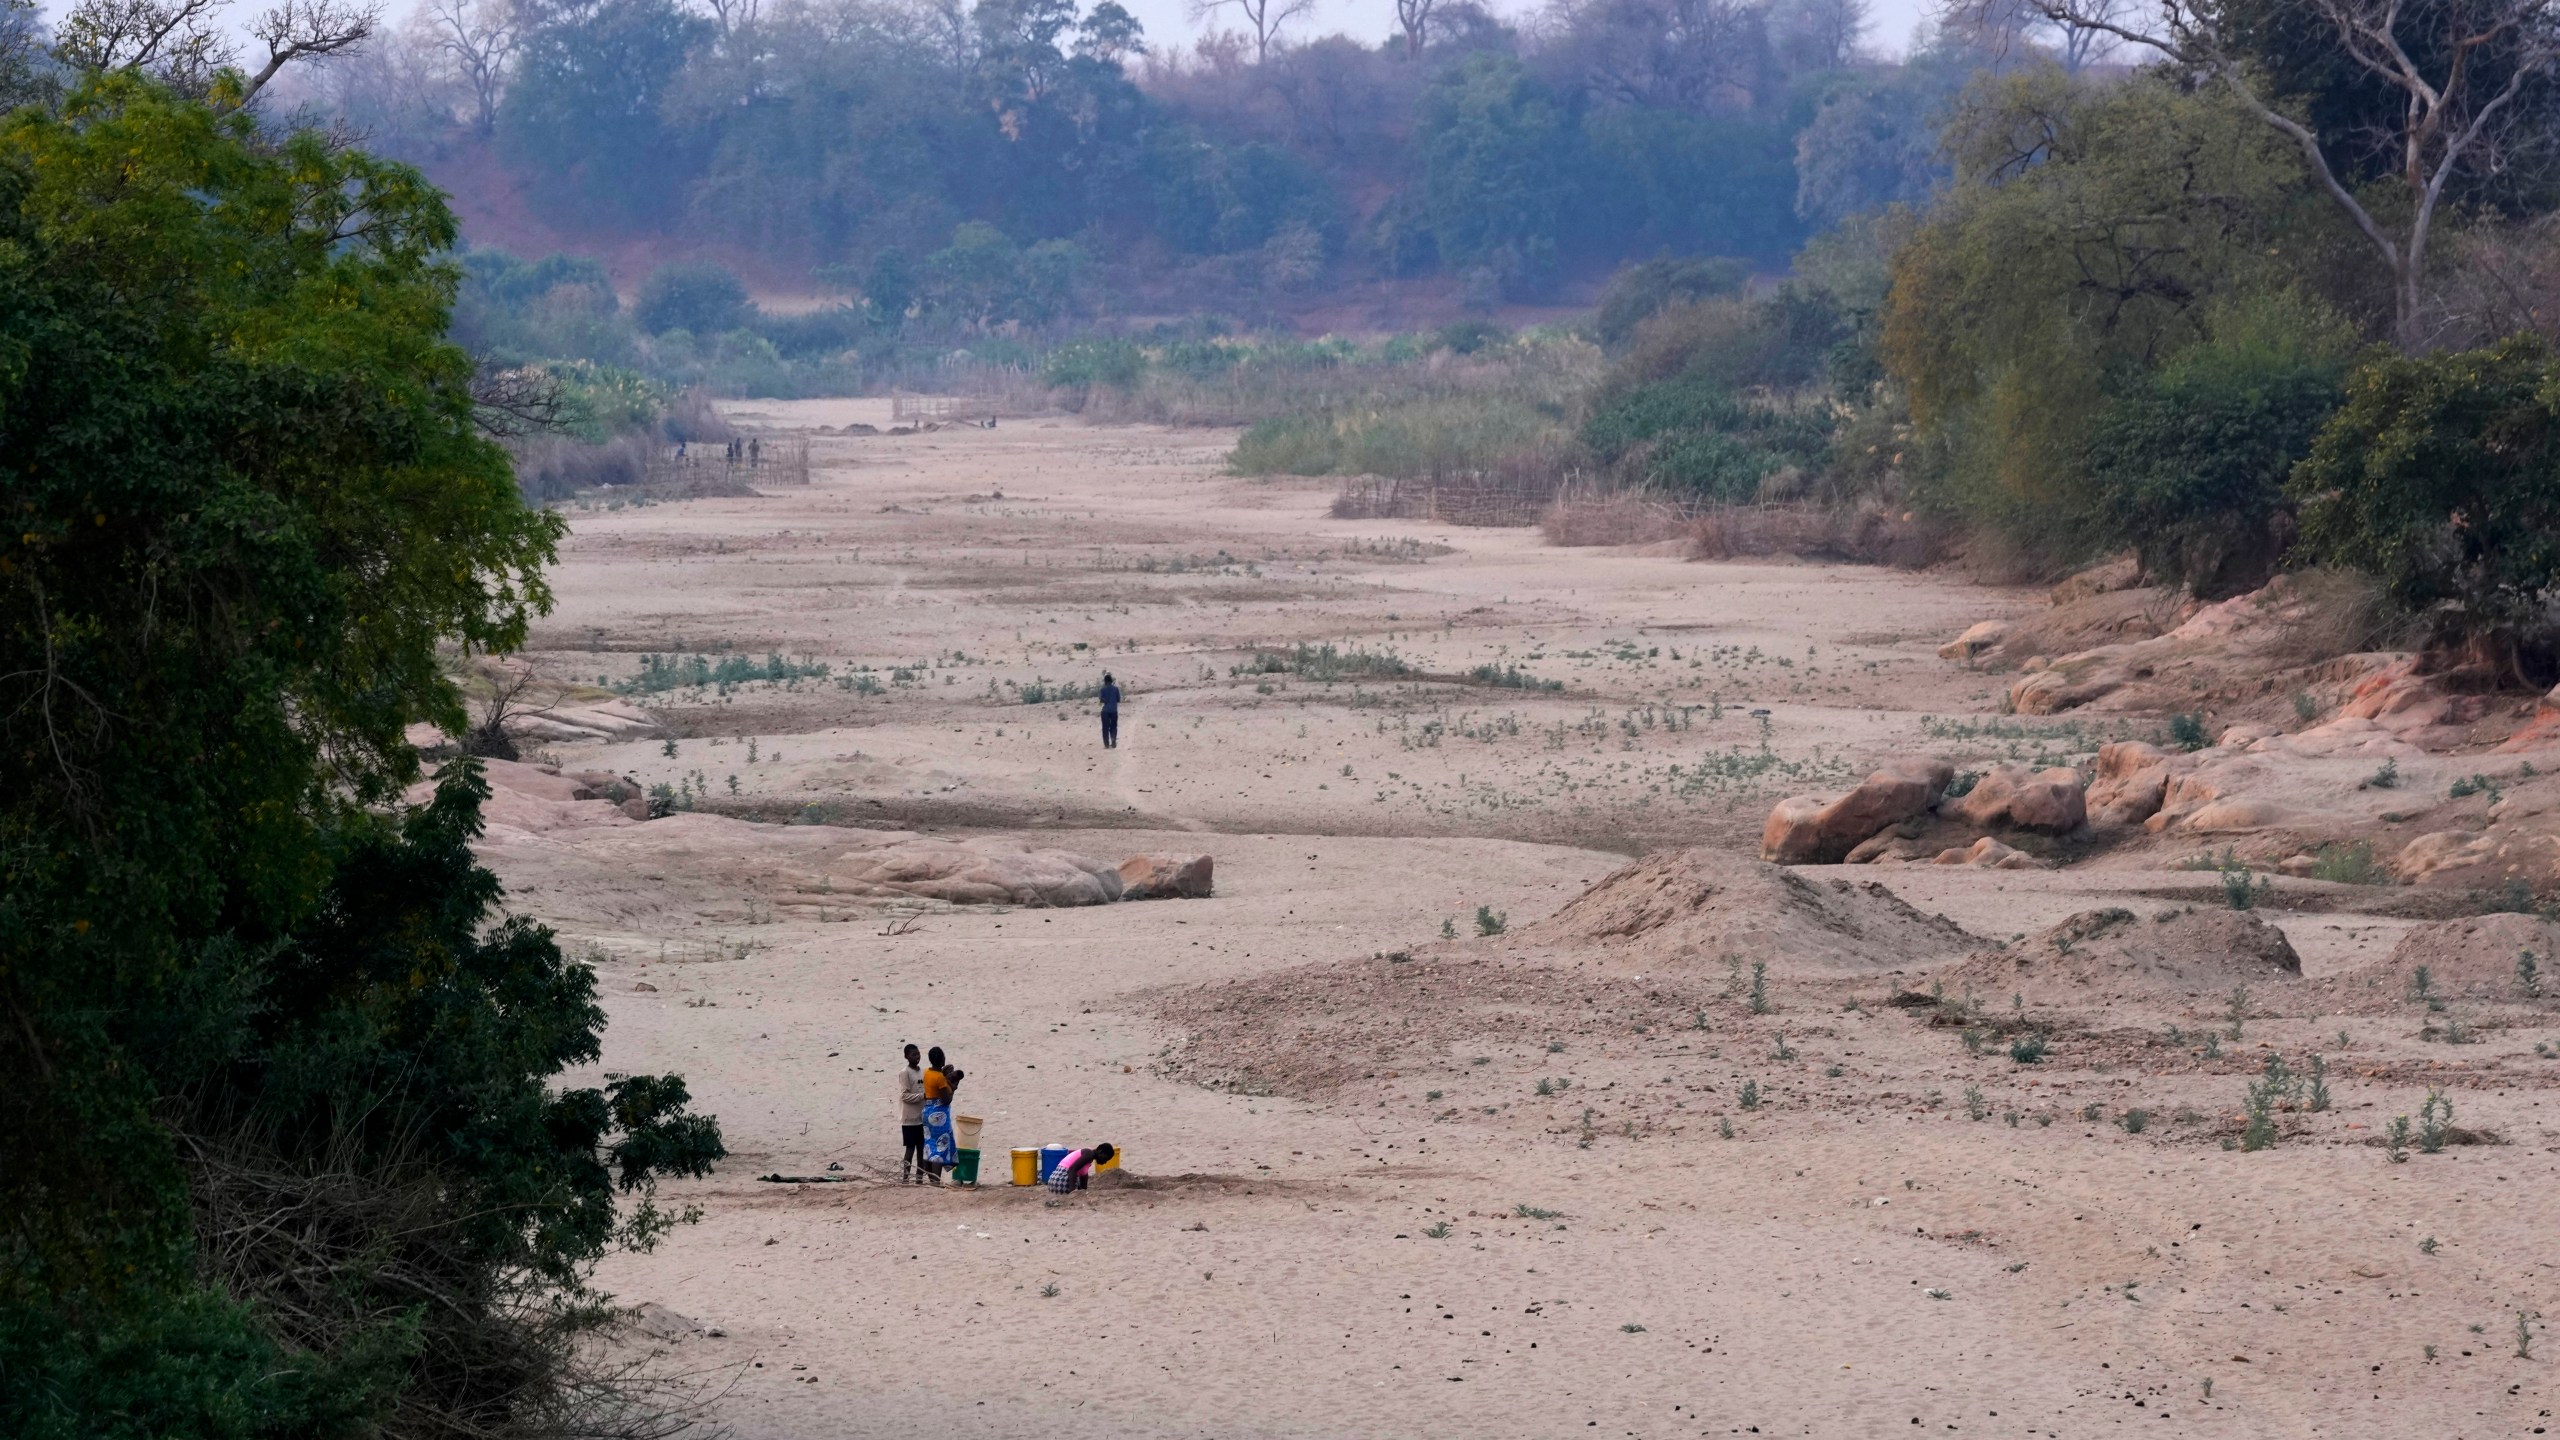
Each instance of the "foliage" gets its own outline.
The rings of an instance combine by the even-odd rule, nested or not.
[[[0,1432],[33,1437],[379,1433],[528,1421],[561,1401],[577,1328],[598,1318],[577,1283],[607,1245],[648,1239],[665,1216],[616,1216],[615,1195],[717,1158],[717,1136],[673,1080],[635,1077],[608,1090],[549,1090],[550,1078],[597,1053],[592,979],[534,926],[492,922],[497,887],[468,855],[483,790],[465,767],[406,819],[374,813],[415,775],[410,723],[465,724],[438,652],[510,649],[550,598],[541,577],[561,529],[519,501],[503,451],[474,430],[470,359],[444,339],[453,219],[417,173],[301,132],[277,137],[126,75],[85,81],[52,113],[21,111],[0,126],[0,433],[17,508],[0,553],[0,1011]]]
[[[1671,305],[1738,293],[1750,276],[1748,264],[1735,258],[1713,257],[1648,260],[1624,266],[1612,275],[1598,302],[1593,324],[1595,338],[1613,351],[1621,349],[1633,338],[1637,326]]]
[[[2293,292],[2277,292],[2222,307],[2206,318],[2207,338],[2179,352],[2103,409],[2089,438],[2089,479],[2106,507],[2110,533],[2134,546],[2149,576],[2215,600],[2259,587],[2273,571],[2285,541],[2277,517],[2286,510],[2284,483],[2340,400],[2352,332]]]
[[[742,326],[752,311],[744,284],[729,269],[711,262],[685,262],[658,267],[642,284],[633,309],[634,318],[644,331],[654,334],[680,329],[699,335],[716,335]]]
[[[2348,378],[2344,405],[2317,440],[2291,482],[2301,509],[2301,548],[2310,558],[2360,569],[2377,576],[2391,600],[2429,619],[2443,639],[2465,643],[2507,675],[2525,665],[2529,649],[2549,643],[2550,603],[2560,576],[2560,362],[2540,337],[2521,335],[2482,350],[2421,357],[2375,356]]]
[[[2300,162],[2263,123],[2216,90],[2190,91],[2153,72],[2104,87],[2043,70],[1978,81],[1958,107],[1948,130],[1955,184],[1895,257],[1881,344],[1890,372],[1907,386],[1924,458],[1915,479],[1929,509],[1993,529],[2058,565],[2119,544],[2129,515],[2169,512],[2190,532],[2213,523],[2214,492],[2181,486],[2159,406],[2212,394],[2225,429],[2263,408],[2301,417],[2300,385],[2270,379],[2326,353],[2316,336],[2265,335],[2283,317],[2316,316],[2313,303],[2260,301],[2294,286],[2330,221],[2310,199]],[[2145,398],[2146,376],[2169,360],[2214,338],[2220,321],[2222,343]],[[2254,477],[2277,461],[2256,444],[2228,465]],[[2110,396],[2139,397],[2111,415]]]

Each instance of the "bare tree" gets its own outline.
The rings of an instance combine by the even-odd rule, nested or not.
[[[187,93],[213,97],[232,107],[247,106],[288,63],[347,51],[370,37],[379,23],[378,7],[335,0],[286,0],[254,21],[249,33],[266,48],[266,57],[254,72],[236,71],[237,53],[218,28],[217,16],[228,0],[80,0],[65,18],[56,36],[55,55],[72,68],[89,72],[134,71],[150,74]],[[225,70],[237,76],[235,87],[220,83]]]
[[[724,39],[732,37],[739,32],[753,27],[760,13],[760,0],[703,0],[720,29]]]
[[[2560,0],[2444,0],[2415,8],[2400,0],[2299,0],[2336,38],[2339,57],[2364,77],[2398,94],[2403,103],[2382,137],[2404,202],[2377,210],[2361,200],[2330,160],[2322,134],[2272,102],[2251,70],[2227,10],[2212,0],[2159,0],[2156,10],[2138,10],[2118,0],[1974,0],[1974,12],[1987,18],[1996,6],[2020,3],[2054,26],[2089,31],[2153,51],[2222,84],[2263,121],[2294,141],[2321,187],[2382,258],[2392,277],[2396,339],[2411,352],[2424,346],[2421,282],[2432,233],[2449,182],[2466,170],[2498,167],[2517,146],[2549,139],[2521,133],[2533,123],[2520,101],[2530,87],[2560,69]]]
[[[1437,0],[1396,0],[1396,11],[1399,24],[1405,36],[1408,57],[1419,58],[1426,44],[1428,27]]]
[[[472,96],[474,130],[485,136],[493,130],[496,109],[502,96],[520,34],[519,19],[508,0],[427,0],[419,14],[437,49],[445,55]]]
[[[1271,48],[1278,43],[1283,27],[1311,11],[1315,0],[1192,0],[1191,17],[1195,23],[1207,19],[1221,10],[1232,8],[1245,20],[1253,36],[1257,64],[1268,60]]]
[[[1800,70],[1829,70],[1845,68],[1856,61],[1869,20],[1868,0],[1786,0],[1771,7],[1770,22],[1776,44],[1787,63]]]

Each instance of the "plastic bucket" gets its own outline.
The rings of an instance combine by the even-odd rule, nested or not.
[[[1017,1148],[1010,1151],[1013,1184],[1017,1186],[1031,1186],[1038,1183],[1040,1151],[1030,1148]]]
[[[1120,1168],[1122,1162],[1125,1158],[1125,1152],[1115,1145],[1113,1156],[1108,1161],[1102,1162],[1095,1167],[1098,1170],[1114,1170]]]
[[[1061,1144],[1042,1145],[1038,1153],[1037,1180],[1045,1183],[1054,1169],[1071,1153],[1073,1147]]]
[[[970,1151],[979,1148],[979,1137],[984,1122],[982,1117],[955,1114],[952,1118],[955,1148],[962,1151]]]
[[[951,1177],[953,1183],[963,1186],[974,1186],[977,1182],[981,1153],[977,1148],[959,1148],[956,1153],[956,1162],[952,1168]]]

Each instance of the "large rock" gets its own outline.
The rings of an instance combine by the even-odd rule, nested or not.
[[[1953,776],[1952,765],[1936,759],[1908,758],[1888,762],[1850,792],[1826,804],[1811,797],[1791,797],[1774,808],[1764,828],[1763,859],[1778,864],[1833,863],[1841,861],[1862,842],[1935,806]]]
[[[1124,860],[1116,869],[1122,883],[1121,900],[1140,900],[1162,898],[1206,898],[1213,892],[1213,857],[1204,855],[1187,859],[1171,856],[1139,855]]]
[[[956,904],[1001,903],[1035,906],[1084,906],[1121,900],[1124,887],[1117,866],[1068,852],[981,840],[972,844],[919,838],[844,857],[829,869],[834,889],[841,893],[938,899]]]
[[[2012,628],[2007,621],[1987,620],[1973,625],[1954,640],[1940,647],[1937,652],[1941,658],[1970,663],[1987,651],[1999,647]]]
[[[2077,770],[2067,767],[2055,767],[2039,771],[2020,765],[2001,765],[1986,773],[1968,794],[1946,808],[1946,815],[1977,828],[1990,829],[2005,826],[2063,835],[2086,823],[2085,784]]]
[[[2173,768],[2173,757],[2155,746],[2139,741],[2114,741],[2101,746],[2096,758],[2095,777],[2084,794],[2084,807],[2091,822],[2104,826],[2128,826],[2140,824],[2160,809]]]

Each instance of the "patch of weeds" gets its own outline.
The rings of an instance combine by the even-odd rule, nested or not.
[[[1426,1099],[1430,1101],[1437,1101],[1442,1098],[1443,1092],[1439,1090],[1432,1090],[1427,1092]]]
[[[1717,1124],[1717,1132],[1720,1138],[1729,1140],[1735,1138],[1735,1132],[1729,1117],[1719,1116]]]
[[[1049,1283],[1044,1285],[1039,1293],[1044,1298],[1054,1298],[1060,1294],[1060,1287],[1055,1283]]]
[[[2049,1051],[2049,1040],[2043,1033],[2028,1033],[2013,1039],[2009,1047],[2009,1055],[2018,1064],[2040,1064]]]
[[[2105,1114],[2104,1104],[2097,1102],[2092,1102],[2087,1104],[2082,1108],[2081,1117],[2084,1122],[2097,1122],[2103,1119]]]
[[[1436,1240],[1448,1238],[1454,1231],[1450,1223],[1444,1220],[1423,1229],[1420,1233],[1427,1238]]]
[[[1745,1080],[1738,1093],[1738,1101],[1740,1108],[1746,1111],[1756,1111],[1762,1103],[1762,1091],[1756,1079]]]
[[[1619,1328],[1622,1333],[1646,1333],[1647,1327],[1639,1323],[1623,1323]]]
[[[1827,1078],[1842,1078],[1845,1074],[1845,1068],[1837,1063],[1825,1067],[1824,1074]]]
[[[2513,1333],[2515,1342],[2514,1357],[2522,1359],[2532,1359],[2531,1349],[2533,1338],[2532,1321],[2535,1317],[2533,1312],[2518,1309]]]
[[[1439,932],[1441,939],[1454,939],[1458,935],[1455,926],[1454,917],[1445,917],[1442,923]]]
[[[1538,1080],[1535,1093],[1542,1097],[1553,1096],[1556,1092],[1552,1078],[1542,1077]]]
[[[1765,961],[1753,961],[1751,967],[1751,977],[1748,990],[1748,1007],[1753,1014],[1767,1014],[1771,1008],[1767,993],[1766,975],[1767,966]]]
[[[2310,878],[2335,883],[2358,885],[2378,885],[2387,883],[2394,877],[2376,858],[2373,845],[2368,839],[2345,844],[2330,842],[2322,845],[2316,855]]]
[[[2276,1105],[2288,1089],[2285,1081],[2272,1072],[2250,1083],[2244,1095],[2244,1128],[2239,1149],[2251,1152],[2272,1148],[2277,1143],[2278,1135],[2274,1114]],[[2270,1062],[2281,1063],[2272,1056]]]
[[[1495,913],[1489,906],[1479,905],[1475,915],[1476,932],[1481,938],[1502,935],[1507,929],[1507,913]]]
[[[1563,1212],[1544,1208],[1525,1203],[1515,1204],[1514,1215],[1520,1218],[1539,1220],[1554,1220],[1562,1217]]]
[[[1796,1059],[1796,1052],[1792,1051],[1787,1043],[1785,1031],[1781,1030],[1777,1033],[1775,1046],[1773,1052],[1773,1058],[1780,1061]]]
[[[2222,1037],[2219,1032],[2206,1032],[2205,1043],[2202,1053],[2202,1058],[2209,1061],[2222,1058],[2221,1041]]]
[[[2441,1089],[2431,1089],[2421,1107],[2417,1137],[2420,1153],[2440,1154],[2449,1138],[2454,1108]]]
[[[2486,795],[2492,807],[2500,802],[2503,792],[2500,784],[2486,774],[2475,774],[2455,780],[2449,788],[2449,799],[2460,799],[2475,795]]]
[[[1925,1292],[1926,1297],[1934,1301],[1944,1301],[1952,1299],[1951,1291],[1941,1288],[1928,1288]]]
[[[2120,1124],[2128,1134],[2138,1135],[2144,1132],[2151,1120],[2151,1112],[2141,1108],[2129,1108],[2121,1115]]]
[[[2291,697],[2291,703],[2298,720],[2307,724],[2315,720],[2320,712],[2317,702],[2305,690],[2296,690]]]
[[[2193,713],[2180,713],[2172,716],[2168,723],[2168,737],[2170,742],[2181,750],[2194,751],[2207,748],[2209,741],[2205,731],[2203,717]]]
[[[2249,1004],[2248,991],[2246,985],[2237,985],[2232,991],[2226,1011],[2227,1029],[2227,1038],[2236,1041],[2243,1039]]]
[[[2411,1122],[2407,1116],[2397,1116],[2389,1123],[2382,1138],[2387,1157],[2393,1163],[2405,1163],[2408,1157],[2408,1146],[2411,1136]]]
[[[2251,910],[2272,893],[2272,882],[2264,877],[2254,877],[2245,863],[2227,858],[2225,863],[2217,868],[2227,903],[2233,910]]]
[[[1563,1053],[1566,1047],[1563,1041],[1550,1041],[1547,1046],[1547,1052],[1551,1054]]]
[[[2410,986],[2410,995],[2412,999],[2424,1004],[2429,1011],[2439,1013],[2446,1009],[2446,1002],[2434,991],[2431,967],[2420,965],[2413,970]]]
[[[2515,967],[2518,987],[2526,997],[2538,998],[2541,994],[2540,959],[2529,949],[2519,949]]]
[[[2332,1107],[2332,1097],[2326,1081],[2327,1067],[2323,1056],[2315,1052],[2311,1058],[2305,1106],[2308,1111],[2315,1113],[2327,1111]]]
[[[2429,1256],[2434,1256],[2439,1252],[2440,1246],[2438,1240],[2431,1235],[2421,1240],[2419,1247],[2422,1254]]]
[[[1969,1084],[1964,1091],[1964,1103],[1966,1112],[1971,1120],[1979,1122],[1987,1118],[1991,1107],[1978,1086]]]

